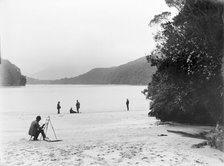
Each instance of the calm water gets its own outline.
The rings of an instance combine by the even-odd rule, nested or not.
[[[81,102],[81,106],[80,112],[84,113],[104,112],[111,111],[125,111],[126,107],[125,103],[127,98],[128,98],[130,102],[129,106],[131,111],[148,111],[149,107],[149,102],[141,92],[147,86],[139,86],[117,85],[28,85],[25,87],[0,88],[0,113],[6,115],[24,115],[49,114],[49,115],[57,113],[56,106],[58,101],[61,101],[61,114],[68,114],[71,107],[75,110],[75,104],[77,99]]]

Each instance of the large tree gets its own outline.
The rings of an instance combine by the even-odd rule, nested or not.
[[[152,108],[151,114],[164,121],[169,120],[182,122],[205,123],[214,123],[219,120],[223,120],[222,116],[223,110],[223,90],[222,65],[224,37],[223,30],[223,5],[220,1],[200,0],[165,0],[169,6],[174,6],[179,10],[179,14],[171,21],[161,24],[162,30],[155,35],[155,39],[157,43],[157,47],[148,58],[151,62],[151,64],[157,67],[157,71],[154,75],[148,90],[149,91],[148,96],[152,99],[151,110]],[[159,22],[158,20],[163,17],[157,15],[152,22]]]

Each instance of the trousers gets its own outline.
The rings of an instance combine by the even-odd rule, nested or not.
[[[41,133],[41,134],[44,140],[46,137],[46,136],[44,132],[44,130],[40,130],[36,132],[34,136],[34,140],[37,140],[38,137],[40,133]]]

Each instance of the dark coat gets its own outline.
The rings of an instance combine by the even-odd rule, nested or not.
[[[36,120],[32,122],[30,126],[28,134],[32,136],[35,136],[37,133],[41,128],[38,122],[36,121],[38,120]]]
[[[71,107],[70,112],[71,113],[76,113],[78,112],[74,111]]]
[[[129,105],[129,100],[127,100],[126,103],[126,105]]]
[[[57,109],[61,109],[61,107],[59,103],[57,105]]]
[[[76,104],[76,108],[80,109],[78,108],[80,108],[80,103],[78,101]]]

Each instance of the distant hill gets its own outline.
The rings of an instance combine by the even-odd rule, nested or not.
[[[28,77],[27,78],[27,84],[50,84],[50,81],[48,80],[41,80]]]
[[[51,66],[45,69],[31,75],[29,75],[29,77],[37,80],[53,80],[60,79],[66,77],[72,77],[77,76],[88,71],[88,69],[85,69],[81,66],[75,66],[67,65],[65,66]]]
[[[121,84],[140,85],[144,85],[148,84],[151,80],[152,76],[156,70],[156,68],[155,67],[151,67],[149,63],[147,63],[146,59],[147,58],[143,57],[136,60],[117,67],[105,68],[97,68],[93,69],[86,73],[72,78],[65,78],[52,81],[49,82],[52,84]]]
[[[0,66],[0,86],[25,86],[26,84],[26,78],[23,74],[22,76],[20,69],[17,66],[13,64],[9,61],[7,60],[3,60],[2,58]]]

